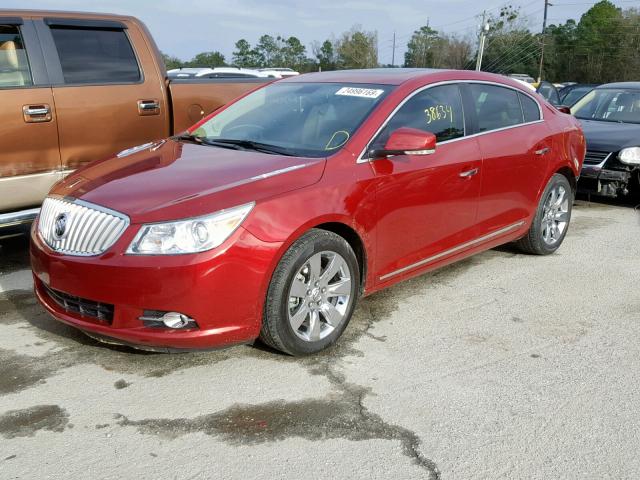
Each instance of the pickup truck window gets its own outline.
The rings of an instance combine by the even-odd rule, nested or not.
[[[13,25],[0,25],[0,88],[7,87],[15,87],[28,86],[33,84],[26,53],[20,32],[18,27]]]
[[[117,29],[99,29],[52,26],[51,31],[60,60],[65,83],[70,84],[96,84],[135,83],[141,80],[140,69],[132,47],[127,36],[123,30]]]

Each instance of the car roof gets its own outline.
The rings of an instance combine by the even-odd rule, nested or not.
[[[426,83],[445,81],[480,81],[497,83],[512,87],[515,86],[524,91],[523,85],[515,79],[501,75],[484,72],[478,72],[471,70],[455,70],[420,68],[373,68],[375,69],[343,70],[308,73],[301,75],[282,79],[277,83],[296,83],[300,82],[317,83],[349,83],[399,85],[410,82]]]
[[[615,83],[610,83],[601,85],[595,88],[600,89],[609,89],[613,88],[628,89],[636,89],[640,90],[640,82],[619,82]]]
[[[348,83],[367,83],[380,84],[399,85],[407,81],[435,73],[440,73],[446,70],[419,68],[374,68],[366,69],[341,70],[309,73],[293,78],[284,79],[282,82],[325,82]]]

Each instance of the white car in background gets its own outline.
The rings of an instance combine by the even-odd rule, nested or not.
[[[283,78],[278,72],[265,72],[254,69],[248,69],[236,67],[218,67],[214,68],[188,68],[172,69],[167,72],[169,78],[254,78]]]
[[[290,68],[278,67],[270,67],[268,68],[262,68],[258,70],[261,72],[267,73],[271,75],[275,74],[281,76],[278,78],[284,78],[292,76],[300,75],[300,73]]]

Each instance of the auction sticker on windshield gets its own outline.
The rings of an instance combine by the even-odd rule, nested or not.
[[[357,88],[353,87],[341,87],[334,95],[352,96],[370,98],[378,98],[385,90],[379,89]]]

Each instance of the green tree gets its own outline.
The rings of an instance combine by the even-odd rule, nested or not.
[[[171,56],[165,53],[161,52],[162,57],[164,61],[167,70],[169,70],[179,68],[180,68],[185,65],[184,64],[179,58],[175,56]]]
[[[307,61],[306,52],[306,48],[297,37],[291,36],[284,41],[284,44],[281,50],[282,60],[283,65],[290,68],[301,69]]]
[[[420,68],[427,67],[433,67],[436,50],[439,48],[440,38],[437,31],[427,26],[422,26],[419,30],[415,30],[407,45],[404,64],[407,67],[416,67]]]
[[[360,26],[354,26],[350,31],[344,32],[337,42],[336,49],[338,57],[338,64],[340,68],[373,68],[378,66],[377,43],[377,32],[369,32],[362,30]]]
[[[315,42],[312,47],[313,53],[317,61],[318,67],[323,71],[335,70],[337,66],[337,59],[334,46],[331,40],[326,40],[321,44]]]
[[[226,64],[224,55],[217,51],[212,51],[210,52],[203,52],[196,55],[192,60],[188,62],[187,66],[194,67],[208,67],[213,68],[227,65]]]
[[[257,66],[266,67],[278,67],[283,65],[283,41],[282,37],[278,36],[275,38],[270,35],[262,35],[257,44],[255,49],[261,60],[261,64]]]
[[[247,68],[258,67],[264,65],[264,59],[261,53],[257,50],[251,47],[250,43],[246,39],[241,39],[236,42],[235,47],[236,49],[233,53],[233,64],[238,67]]]
[[[507,74],[514,73],[524,73],[530,75],[534,78],[538,76],[538,68],[541,51],[541,38],[529,31],[520,15],[520,9],[509,6],[502,8],[498,14],[487,18],[490,28],[487,37],[482,66],[482,70],[497,73]]]

